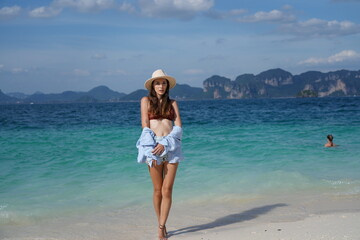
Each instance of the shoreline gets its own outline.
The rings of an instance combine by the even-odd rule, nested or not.
[[[167,224],[170,239],[204,240],[231,239],[341,239],[360,239],[360,230],[356,224],[360,221],[360,195],[334,195],[324,194],[319,196],[314,195],[302,196],[295,195],[283,197],[276,196],[238,201],[234,200],[221,202],[211,201],[207,202],[174,202]],[[0,239],[9,240],[41,240],[50,239],[54,240],[97,239],[120,239],[135,240],[156,239],[156,219],[152,207],[147,204],[136,208],[112,209],[105,209],[99,212],[79,215],[74,214],[70,217],[60,216],[45,220],[34,221],[21,224],[12,224],[0,225]]]

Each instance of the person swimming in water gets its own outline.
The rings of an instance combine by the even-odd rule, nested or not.
[[[327,140],[328,142],[323,146],[326,147],[333,147],[337,146],[337,145],[333,143],[333,137],[330,133],[328,136],[327,134]]]

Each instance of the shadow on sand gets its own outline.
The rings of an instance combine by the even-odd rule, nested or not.
[[[172,231],[169,232],[170,236],[178,235],[186,233],[194,232],[224,226],[240,222],[246,221],[257,218],[259,216],[267,213],[276,208],[281,207],[287,206],[288,205],[283,203],[279,203],[277,204],[267,205],[260,207],[253,208],[249,210],[240,213],[228,215],[227,216],[216,219],[213,221],[208,223],[187,227]]]

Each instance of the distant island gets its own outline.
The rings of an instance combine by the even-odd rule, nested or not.
[[[203,88],[192,87],[185,84],[177,84],[171,91],[171,98],[179,100],[223,99],[265,98],[304,97],[320,97],[343,96],[360,96],[360,70],[356,71],[342,70],[324,73],[317,71],[309,71],[295,76],[281,68],[264,71],[257,75],[251,74],[244,74],[240,75],[234,80],[221,76],[215,75],[210,77],[203,81]],[[61,103],[80,103],[103,102],[138,101],[143,97],[147,95],[148,91],[144,89],[137,90],[129,94],[121,93],[112,90],[105,86],[98,86],[86,92],[67,91],[56,94],[46,94],[37,92],[31,95],[27,95],[22,93],[3,93],[0,89],[0,104]]]

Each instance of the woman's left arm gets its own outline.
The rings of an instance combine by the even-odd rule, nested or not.
[[[174,99],[172,103],[172,104],[175,114],[174,125],[177,126],[182,127],[182,123],[179,110],[177,103]]]

